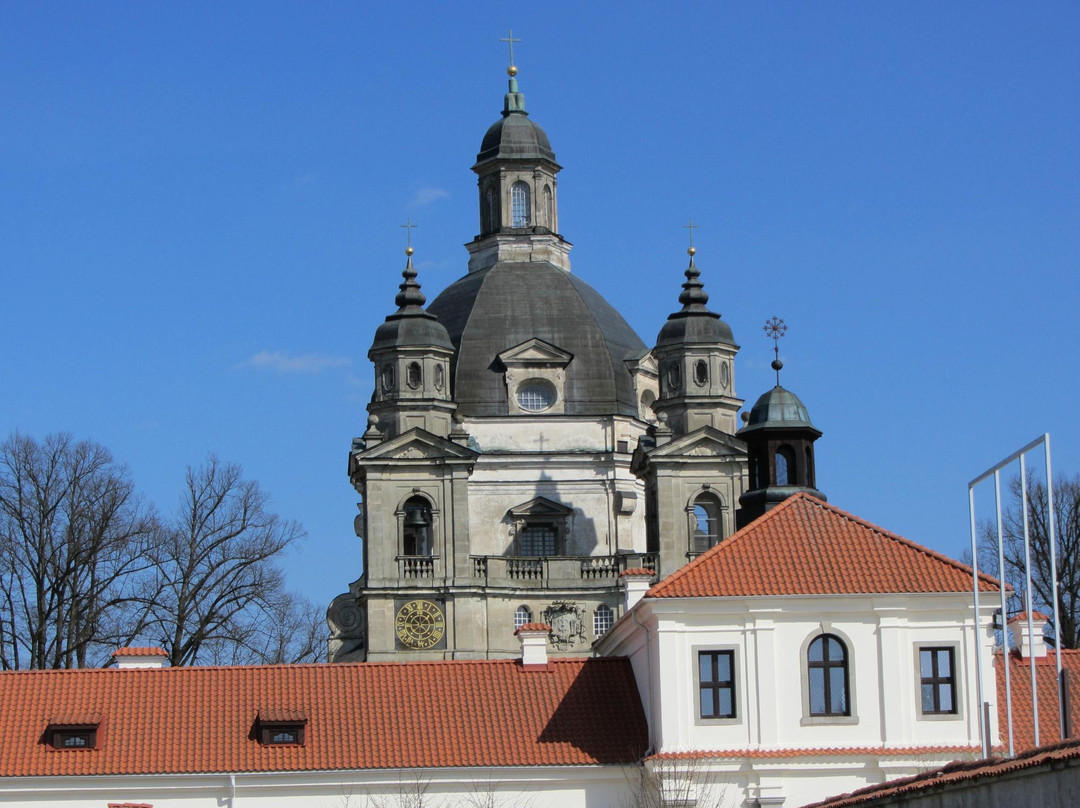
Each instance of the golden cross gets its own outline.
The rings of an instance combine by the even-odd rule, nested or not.
[[[682,226],[689,230],[689,236],[690,246],[693,247],[693,230],[698,228],[701,226],[693,224],[692,218],[690,218],[688,224]]]
[[[513,45],[516,42],[521,42],[522,40],[513,37],[512,29],[508,29],[508,38],[502,38],[498,41],[509,43],[510,55],[510,65],[514,66]]]

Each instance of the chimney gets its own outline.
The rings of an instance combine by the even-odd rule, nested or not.
[[[168,657],[167,652],[161,648],[151,647],[127,647],[118,649],[112,654],[112,659],[117,669],[144,668],[164,668]]]
[[[521,661],[524,668],[539,669],[548,669],[547,641],[551,631],[551,626],[543,623],[528,623],[515,630],[515,635],[519,638],[521,646]]]
[[[645,594],[650,587],[655,575],[655,571],[645,568],[627,569],[619,575],[623,586],[625,611],[630,611]]]
[[[1049,620],[1047,616],[1039,612],[1031,612],[1032,628],[1031,634],[1028,633],[1028,627],[1027,612],[1013,616],[1007,622],[1012,635],[1014,647],[1018,648],[1023,658],[1027,659],[1031,657],[1044,658],[1047,654],[1047,648],[1044,637],[1044,630]]]

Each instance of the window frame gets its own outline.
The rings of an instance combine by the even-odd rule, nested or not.
[[[533,621],[533,611],[525,604],[520,604],[515,608],[513,618],[515,631],[523,626]],[[525,610],[522,616],[522,610]]]
[[[708,726],[742,724],[743,706],[740,702],[743,690],[741,680],[740,655],[741,648],[736,645],[711,644],[691,647],[694,684],[694,724]],[[729,683],[715,686],[701,680],[701,659],[703,655],[723,655],[729,656],[731,678]],[[714,704],[719,708],[719,689],[731,689],[731,715],[706,716],[702,714],[702,689],[707,686],[714,686],[715,700]]]
[[[531,188],[528,182],[519,179],[512,184],[510,190],[511,228],[528,228],[533,226],[533,217],[531,207]],[[523,219],[519,219],[518,212],[519,200],[521,204]]]
[[[960,642],[946,641],[944,642],[916,642],[913,651],[913,680],[915,692],[916,713],[919,720],[930,721],[941,721],[964,720],[963,679],[957,672],[957,666],[960,655]],[[927,711],[923,710],[922,693],[923,680],[921,665],[921,652],[932,650],[939,651],[946,650],[950,652],[952,671],[951,683],[954,712],[941,712]]]
[[[612,627],[616,619],[615,610],[606,604],[599,604],[593,611],[593,631],[594,639],[598,639],[605,635]],[[598,630],[601,614],[605,615],[605,619],[607,624],[603,631]]]
[[[693,558],[706,552],[724,541],[726,537],[726,518],[727,510],[725,500],[710,487],[698,489],[693,494],[687,506],[688,521],[687,558]],[[711,519],[714,530],[702,532],[707,546],[700,548],[698,543],[699,529],[698,508],[704,510],[708,526],[710,508],[716,510]]]
[[[304,746],[306,722],[302,721],[260,721],[258,736],[259,743],[264,746],[280,747],[295,746]],[[275,736],[281,733],[290,733],[294,739],[288,741],[274,740]]]
[[[857,678],[856,671],[857,663],[853,649],[855,645],[849,636],[826,621],[818,623],[817,629],[803,640],[800,651],[802,718],[800,722],[801,726],[822,725],[854,725],[859,724],[857,693]],[[812,642],[826,635],[832,636],[841,642],[845,651],[847,663],[846,689],[848,714],[826,714],[810,713],[810,677],[809,652]]]
[[[55,751],[67,752],[92,750],[98,748],[98,725],[78,724],[57,724],[48,726],[47,734],[48,744]],[[68,742],[75,739],[83,739],[83,744],[67,745]]]

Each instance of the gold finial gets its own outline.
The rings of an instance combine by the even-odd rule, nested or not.
[[[682,226],[689,230],[689,242],[690,242],[687,253],[692,258],[696,253],[696,249],[693,244],[693,230],[699,228],[699,225],[694,225],[692,218],[690,218],[687,225]]]
[[[411,217],[407,218],[407,223],[399,226],[407,230],[407,247],[405,251],[406,255],[411,257],[414,253],[414,250],[411,246],[411,230],[418,226],[411,222]]]
[[[523,40],[513,37],[512,29],[508,29],[508,38],[501,38],[499,42],[505,42],[509,43],[510,66],[507,69],[508,76],[513,77],[517,75],[517,69],[514,63],[513,46],[514,42],[520,42]]]

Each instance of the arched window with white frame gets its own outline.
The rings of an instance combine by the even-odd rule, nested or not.
[[[809,712],[811,716],[851,716],[849,696],[849,664],[847,647],[839,637],[831,634],[823,634],[813,639],[807,649],[807,667],[809,695]]]
[[[612,609],[606,605],[602,604],[597,607],[594,613],[593,620],[593,629],[594,637],[598,639],[604,635],[612,626],[614,622],[614,613]]]
[[[719,498],[713,493],[707,491],[701,493],[694,499],[692,509],[692,534],[690,538],[690,552],[695,553],[702,553],[719,543],[723,535],[723,505]]]
[[[532,612],[526,605],[519,605],[515,611],[514,616],[514,626],[516,630],[529,623],[532,622]]]

